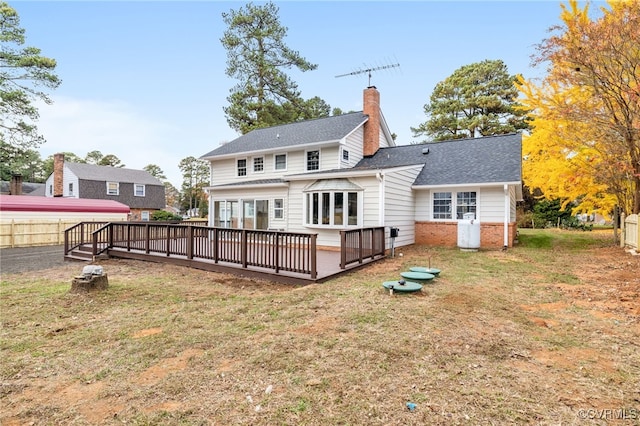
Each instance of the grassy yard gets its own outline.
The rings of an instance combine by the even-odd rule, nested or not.
[[[70,294],[71,280],[84,266],[75,262],[39,273],[3,274],[0,289],[0,424],[151,425],[305,425],[610,424],[640,424],[640,259],[612,246],[610,233],[521,230],[519,246],[507,251],[466,252],[418,246],[396,249],[396,256],[324,284],[295,287],[160,264],[115,260],[101,261],[109,280],[108,290],[86,294]],[[412,266],[426,266],[429,261],[443,273],[419,293],[391,296],[381,286]],[[416,405],[412,412],[407,408],[407,401]]]

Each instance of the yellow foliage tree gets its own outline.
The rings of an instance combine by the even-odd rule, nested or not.
[[[579,8],[576,1],[571,0],[567,6],[562,5],[561,19],[564,25],[554,28],[559,33],[543,41],[538,48],[537,63],[548,62],[548,74],[539,86],[533,81],[520,80],[519,87],[523,96],[522,107],[528,109],[533,119],[531,134],[523,139],[523,175],[525,183],[532,188],[540,188],[547,198],[561,198],[566,204],[577,201],[577,211],[609,213],[616,204],[627,213],[640,213],[640,0],[610,1],[597,20],[591,20],[587,6]]]

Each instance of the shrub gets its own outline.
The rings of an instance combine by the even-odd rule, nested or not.
[[[170,212],[162,210],[158,211],[156,211],[152,213],[151,218],[153,221],[172,221],[177,220],[182,221],[182,216],[174,214]]]

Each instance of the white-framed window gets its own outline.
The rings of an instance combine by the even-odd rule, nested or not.
[[[117,182],[108,182],[106,183],[107,195],[115,195],[115,196],[119,195],[119,183]]]
[[[474,218],[476,218],[477,212],[477,196],[475,191],[468,191],[464,192],[457,192],[456,203],[456,219],[463,219],[465,213],[474,213]]]
[[[477,215],[477,192],[473,191],[464,191],[460,192],[434,192],[433,195],[432,213],[433,219],[443,219],[447,220],[456,219],[463,219],[465,213],[473,213]],[[453,213],[455,211],[455,217],[454,219]]]
[[[362,192],[348,191],[323,191],[319,192],[310,192],[305,194],[305,224],[309,226],[333,226],[338,227],[359,226],[361,222],[361,217],[360,209],[362,202]]]
[[[134,184],[134,196],[140,197],[144,197],[145,195],[145,185],[143,184]]]
[[[254,157],[253,160],[253,172],[256,173],[262,173],[264,170],[264,157]]]
[[[73,182],[70,182],[68,185],[68,194],[69,196],[73,196],[74,195],[73,186]]]
[[[144,221],[149,221],[150,219],[150,212],[148,211],[141,211],[141,220]]]
[[[53,185],[49,185],[49,195],[53,195]]]
[[[247,176],[247,160],[245,159],[238,159],[237,162],[237,176]]]
[[[320,168],[320,151],[318,150],[314,150],[310,151],[306,151],[306,170],[308,171],[312,171],[319,170]]]
[[[342,149],[342,154],[341,158],[343,162],[348,162],[349,160],[349,151],[347,149],[343,148]]]
[[[284,200],[282,199],[274,199],[274,212],[273,210],[274,219],[283,219],[284,217]]]
[[[274,170],[284,171],[287,170],[287,154],[275,154],[274,157]]]

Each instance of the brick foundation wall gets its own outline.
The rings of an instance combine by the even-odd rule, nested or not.
[[[457,222],[439,222],[415,222],[415,243],[420,244],[434,246],[453,247],[457,246]],[[480,244],[481,248],[502,248],[504,244],[503,239],[504,223],[481,223],[480,230]],[[517,226],[514,221],[508,225],[509,241],[508,246],[512,247],[515,240]]]

